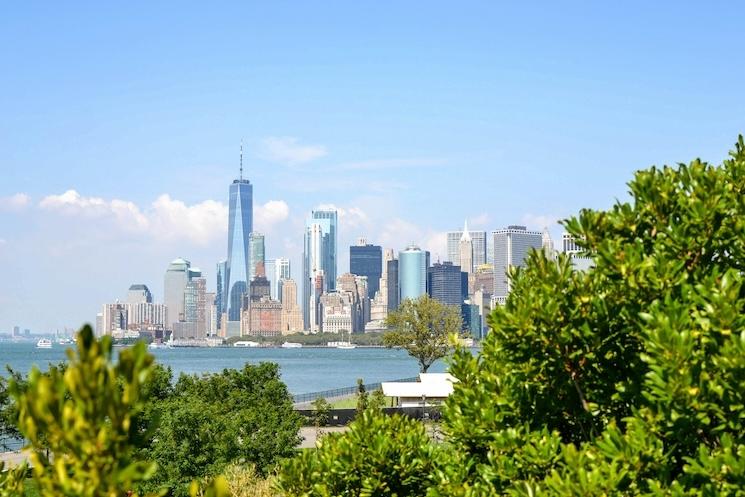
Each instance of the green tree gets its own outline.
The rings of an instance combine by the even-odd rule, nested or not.
[[[185,495],[190,481],[217,476],[230,465],[237,463],[254,465],[261,475],[272,469],[279,459],[293,455],[299,440],[298,433],[302,418],[293,410],[291,397],[279,375],[277,364],[263,363],[259,365],[246,365],[242,370],[225,370],[221,373],[202,376],[181,375],[170,394],[161,399],[156,399],[150,409],[159,413],[160,424],[150,443],[142,452],[149,458],[163,463],[153,480],[144,488],[153,489],[166,486],[175,495]]]
[[[315,399],[311,404],[313,408],[313,421],[316,427],[319,428],[327,425],[329,420],[330,413],[331,407],[330,403],[323,397],[318,397],[320,398]]]
[[[368,407],[368,394],[366,388],[362,379],[358,377],[357,382],[357,386],[358,390],[357,394],[356,411],[356,415],[361,415]]]
[[[132,417],[143,405],[139,389],[151,370],[152,357],[146,353],[144,344],[120,351],[118,363],[113,364],[111,341],[107,336],[97,342],[90,327],[86,326],[78,333],[77,350],[68,349],[68,364],[63,373],[56,365],[43,375],[36,367],[30,372],[27,383],[22,390],[16,380],[11,380],[10,390],[18,406],[18,426],[23,435],[28,439],[30,451],[29,457],[35,481],[42,496],[99,496],[103,497],[124,496],[139,483],[151,477],[155,470],[156,463],[137,458],[135,450],[141,441],[140,434],[133,430]]]
[[[389,314],[386,322],[390,330],[384,334],[383,340],[385,345],[389,347],[398,346],[402,347],[419,362],[420,372],[426,373],[430,366],[437,360],[445,356],[450,349],[449,340],[451,335],[459,335],[462,329],[462,322],[459,310],[424,295],[415,300],[407,299],[401,304],[398,310]]]

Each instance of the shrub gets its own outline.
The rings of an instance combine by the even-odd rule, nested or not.
[[[402,416],[387,416],[368,409],[349,426],[349,431],[343,434],[327,434],[319,443],[318,450],[303,451],[300,455],[284,464],[278,478],[278,489],[289,496],[299,496],[312,495],[322,497],[345,495],[378,496],[424,496],[434,477],[434,450],[422,424]]]

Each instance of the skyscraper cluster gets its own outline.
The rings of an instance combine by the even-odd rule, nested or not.
[[[363,238],[349,248],[349,272],[338,274],[338,256],[339,216],[335,209],[319,209],[311,211],[304,226],[301,286],[292,279],[289,257],[267,258],[266,235],[253,230],[253,185],[244,177],[241,148],[240,175],[229,186],[227,257],[216,264],[215,291],[211,293],[201,271],[184,258],[177,258],[168,265],[164,278],[164,304],[156,304],[147,286],[138,283],[130,287],[126,301],[105,305],[97,320],[100,334],[150,333],[159,337],[170,335],[177,340],[204,340],[210,337],[277,336],[300,332],[313,333],[360,333],[384,330],[387,316],[405,300],[427,295],[443,303],[460,309],[465,329],[475,337],[483,337],[486,314],[496,305],[503,304],[511,290],[510,269],[524,265],[530,251],[542,249],[553,255],[553,243],[547,231],[540,233],[515,224],[493,231],[469,230],[467,220],[462,230],[447,232],[447,258],[432,262],[430,252],[413,243],[398,252],[370,243]],[[586,260],[574,240],[566,234],[562,242],[564,251],[571,254],[579,268]]]

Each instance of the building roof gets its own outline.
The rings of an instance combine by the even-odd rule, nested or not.
[[[453,392],[453,383],[457,381],[453,376],[448,373],[421,373],[419,382],[382,382],[382,389],[385,396],[394,397],[417,398],[425,397],[430,398],[446,398]]]
[[[144,290],[149,291],[148,287],[144,284],[132,284],[129,288],[130,291],[135,291]]]

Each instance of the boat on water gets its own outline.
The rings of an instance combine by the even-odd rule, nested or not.
[[[336,342],[334,346],[338,349],[354,349],[357,347],[356,344],[351,343],[351,340],[345,341],[343,339],[343,333],[342,336],[342,341]]]
[[[291,342],[285,342],[280,346],[283,348],[301,348],[302,346],[302,344],[301,343]]]
[[[52,347],[52,341],[48,339],[44,338],[42,338],[37,341],[36,348],[47,349],[51,349]]]
[[[73,340],[69,338],[59,338],[58,340],[58,344],[61,345],[68,345],[73,343]]]

